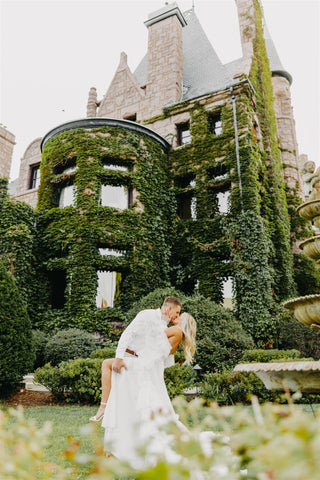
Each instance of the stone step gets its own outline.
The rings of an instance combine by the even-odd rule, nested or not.
[[[45,392],[49,392],[51,391],[44,386],[40,384],[34,382],[34,375],[32,374],[28,374],[23,377],[23,382],[21,382],[25,384],[25,389],[31,391]]]

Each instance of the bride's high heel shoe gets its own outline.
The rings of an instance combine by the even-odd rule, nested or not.
[[[102,414],[101,412],[101,414],[90,417],[90,419],[89,420],[93,422],[100,422],[102,419],[104,415],[104,410]],[[106,406],[108,404],[106,403],[100,403],[100,407],[102,405]]]

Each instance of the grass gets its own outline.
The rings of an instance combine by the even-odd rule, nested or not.
[[[91,433],[84,426],[90,425],[89,418],[96,413],[97,407],[79,406],[48,406],[44,407],[32,407],[23,409],[25,418],[33,420],[37,427],[41,427],[45,422],[50,422],[52,426],[52,431],[48,439],[48,444],[44,451],[45,456],[44,461],[57,464],[66,467],[70,465],[64,454],[70,444],[69,440],[76,442],[80,441],[80,447],[78,451],[81,454],[89,454],[93,453]],[[95,430],[102,446],[104,431],[100,423],[94,424]],[[84,480],[88,471],[90,466],[84,465],[81,470],[78,480]]]
[[[71,442],[80,442],[79,454],[93,454],[92,439],[89,429],[84,428],[90,424],[89,418],[96,413],[97,407],[79,406],[47,406],[45,407],[32,407],[23,409],[25,418],[33,420],[37,427],[41,427],[46,422],[52,423],[52,431],[48,439],[48,444],[44,451],[45,455],[44,461],[51,462],[66,467],[71,465],[64,454]],[[313,412],[320,408],[319,404],[310,405],[304,404],[295,406],[308,414],[313,415]],[[104,429],[101,426],[101,422],[94,425],[94,430],[101,445],[103,444]],[[79,473],[78,480],[85,480],[90,467],[88,464],[84,464]],[[236,409],[251,409],[251,406],[237,406]],[[6,410],[6,407],[0,407]]]

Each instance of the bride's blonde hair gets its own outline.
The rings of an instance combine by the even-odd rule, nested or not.
[[[193,360],[196,347],[195,336],[196,338],[196,322],[194,318],[188,313],[184,312],[181,316],[182,321],[180,325],[183,333],[182,341],[182,345],[184,350],[185,358],[185,363],[190,364]]]

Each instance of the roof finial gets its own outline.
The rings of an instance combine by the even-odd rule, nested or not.
[[[195,7],[195,0],[192,0],[192,8],[194,11]]]

